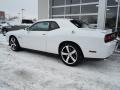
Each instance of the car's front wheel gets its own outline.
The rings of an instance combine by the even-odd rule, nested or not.
[[[60,49],[59,53],[62,60],[66,65],[71,66],[75,66],[83,62],[84,60],[82,52],[78,46],[72,43],[64,43],[60,48]]]
[[[11,48],[11,50],[16,51],[20,50],[20,46],[17,39],[13,36],[10,38],[9,44]]]

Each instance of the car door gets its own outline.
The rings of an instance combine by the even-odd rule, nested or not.
[[[57,48],[58,46],[57,46],[57,43],[59,39],[59,34],[61,30],[60,27],[56,21],[49,21],[49,31],[46,34],[45,36],[46,36],[46,42],[47,44],[46,44],[46,51],[51,53],[55,53],[59,51],[57,50],[58,48]],[[57,51],[55,52],[55,51]],[[57,48],[57,49],[56,49]]]
[[[46,47],[46,34],[48,33],[49,29],[49,22],[45,21],[41,22],[36,23],[27,29],[26,33],[24,33],[24,35],[22,37],[22,43],[23,41],[22,45],[23,47],[36,50],[45,51]]]

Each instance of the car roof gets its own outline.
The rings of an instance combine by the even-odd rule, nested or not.
[[[67,27],[72,28],[76,28],[74,27],[78,28],[75,26],[71,23],[70,24],[70,20],[75,20],[73,19],[60,18],[56,18],[54,19],[42,19],[37,21],[36,23],[38,23],[44,21],[53,21],[57,22],[57,23],[62,29],[62,27],[66,27],[69,28]],[[64,23],[64,24],[63,25],[63,23]]]
[[[38,22],[43,21],[67,21],[72,20],[74,19],[70,19],[60,18],[57,18],[53,19],[44,19],[38,20]]]

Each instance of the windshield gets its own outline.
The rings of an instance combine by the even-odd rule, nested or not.
[[[82,21],[78,20],[71,20],[69,21],[77,27],[80,28],[88,28],[89,26],[90,25]]]

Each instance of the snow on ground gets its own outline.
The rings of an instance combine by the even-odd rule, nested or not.
[[[1,34],[0,35],[0,44],[4,44],[8,45],[6,38],[6,37]]]
[[[41,52],[33,51],[25,49],[21,51],[17,52],[12,52],[6,42],[5,38],[1,35],[0,36],[0,90],[120,90],[120,55],[118,54],[114,54],[107,60],[103,60],[95,61],[97,60],[92,61],[88,61],[85,63],[76,67],[70,67],[63,64],[57,55],[54,55]]]

